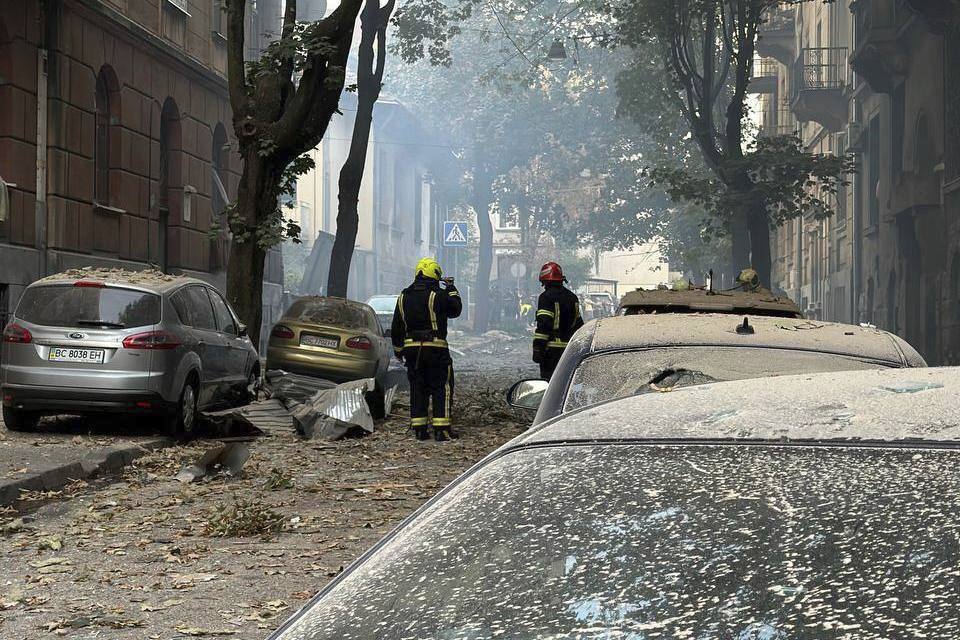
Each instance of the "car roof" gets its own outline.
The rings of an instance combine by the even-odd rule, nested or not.
[[[295,304],[299,303],[320,302],[331,303],[331,306],[353,307],[365,310],[372,310],[370,306],[366,302],[362,302],[345,298],[334,296],[305,295],[295,298],[291,304],[291,308]]]
[[[134,270],[111,268],[87,267],[67,270],[41,279],[30,285],[69,284],[82,280],[102,282],[107,285],[128,287],[161,294],[187,284],[210,284],[198,279],[182,275],[168,274],[152,269],[138,271]]]
[[[907,342],[896,336],[869,325],[855,325],[799,319],[762,316],[722,314],[698,314],[649,314],[610,317],[597,320],[593,333],[591,352],[639,348],[703,345],[787,349],[831,353],[911,366],[925,366],[923,359]],[[753,332],[738,333],[737,328],[742,326],[745,318]]]
[[[630,440],[756,440],[790,441],[831,440],[896,442],[921,440],[960,442],[960,367],[909,369],[885,369],[798,375],[726,382],[679,388],[663,394],[647,394],[602,403],[563,415],[534,427],[503,447],[559,442]]]
[[[715,291],[693,288],[678,290],[664,288],[652,290],[639,289],[625,293],[620,302],[621,309],[635,307],[640,307],[650,311],[669,312],[689,312],[752,313],[784,317],[801,318],[802,314],[798,306],[789,298],[777,296],[763,287],[753,291]]]

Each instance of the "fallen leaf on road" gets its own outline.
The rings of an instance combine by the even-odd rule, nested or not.
[[[60,556],[57,556],[41,560],[30,562],[30,566],[38,569],[63,564],[71,564],[68,558]]]
[[[62,540],[59,536],[50,536],[52,537],[42,538],[38,541],[38,548],[41,550],[50,550],[57,551],[61,550],[63,545]]]
[[[148,612],[161,611],[176,606],[182,605],[185,601],[181,599],[168,599],[158,605],[144,604],[141,605],[141,611]]]
[[[179,626],[174,629],[178,632],[185,635],[197,637],[202,636],[234,635],[238,632],[232,630],[218,629],[207,629],[195,627],[189,627]]]

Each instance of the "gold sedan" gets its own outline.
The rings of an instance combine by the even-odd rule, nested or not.
[[[342,382],[364,378],[375,378],[381,386],[390,362],[393,347],[384,336],[375,311],[367,304],[340,298],[310,296],[297,299],[272,329],[267,351],[267,368],[323,378],[335,382]]]

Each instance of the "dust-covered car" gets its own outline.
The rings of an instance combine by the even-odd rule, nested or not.
[[[4,423],[11,430],[32,429],[43,414],[79,414],[109,412],[163,417],[165,430],[180,437],[193,431],[197,410],[242,402],[259,377],[259,359],[244,327],[219,291],[201,280],[153,272],[86,269],[49,276],[26,288],[8,325],[4,328],[0,386],[2,390]]]
[[[367,300],[367,304],[374,310],[379,320],[385,336],[389,337],[392,325],[393,318],[399,296],[400,295],[395,294],[391,295],[376,295]]]
[[[510,638],[578,639],[641,638],[833,639],[952,638],[960,634],[960,583],[955,575],[960,558],[960,374],[956,368],[864,371],[783,377],[755,383],[728,382],[676,390],[675,394],[612,401],[557,418],[509,442],[456,480],[336,578],[274,634],[270,640],[463,639]]]
[[[508,395],[511,405],[538,410],[533,424],[597,402],[625,396],[670,391],[678,387],[728,380],[741,380],[794,374],[867,369],[927,366],[920,354],[901,338],[873,327],[768,316],[687,313],[678,314],[646,314],[606,318],[588,323],[572,337],[549,383],[533,380],[519,382]]]
[[[335,297],[307,296],[296,300],[272,329],[269,341],[266,361],[268,369],[277,369],[322,378],[336,382],[343,382],[365,378],[376,378],[378,385],[378,394],[382,396],[382,385],[392,354],[392,346],[385,337],[376,313],[368,304]]]

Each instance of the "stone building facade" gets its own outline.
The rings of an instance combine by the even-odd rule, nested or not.
[[[782,10],[777,32],[769,22],[760,53],[782,54],[777,82],[788,87],[790,113],[797,119],[804,144],[811,153],[853,154],[859,167],[848,188],[840,191],[835,205],[836,215],[826,221],[798,220],[777,229],[774,242],[775,268],[773,285],[791,294],[813,318],[872,323],[904,336],[932,363],[957,362],[960,357],[960,286],[956,280],[960,275],[960,174],[958,124],[958,79],[956,41],[957,5],[951,0],[856,0],[829,4],[807,3]],[[764,110],[764,121],[771,120],[769,105]],[[774,51],[773,43],[787,51]]]
[[[0,314],[13,307],[23,287],[42,275],[73,267],[91,265],[143,268],[148,265],[193,275],[223,285],[228,247],[226,235],[211,237],[210,227],[235,195],[241,166],[235,148],[226,80],[226,18],[220,0],[4,0],[0,9],[0,192]],[[263,16],[250,12],[248,53],[256,56],[264,29]],[[269,281],[281,282],[279,260],[273,255]],[[263,12],[274,4],[261,1]]]

